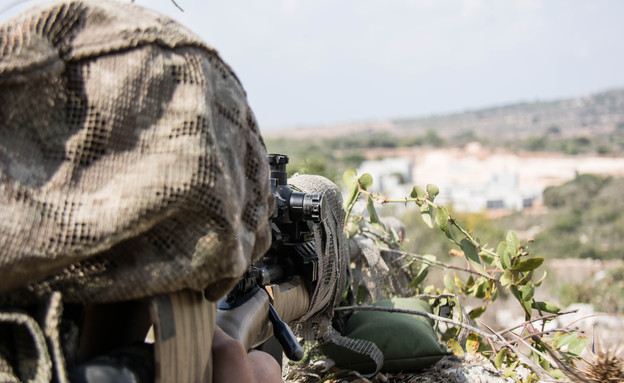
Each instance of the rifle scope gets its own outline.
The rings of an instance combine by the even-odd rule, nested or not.
[[[279,154],[269,154],[270,175],[271,189],[276,198],[276,210],[273,216],[273,222],[280,223],[288,223],[300,221],[311,221],[317,223],[324,221],[326,214],[326,204],[321,193],[305,193],[293,191],[287,184],[287,176],[286,169],[289,159],[287,155]]]

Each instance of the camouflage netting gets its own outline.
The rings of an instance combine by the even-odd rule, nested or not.
[[[65,302],[99,302],[125,300],[188,288],[199,290],[208,287],[213,300],[226,293],[253,260],[265,252],[270,243],[269,215],[273,208],[265,147],[240,82],[218,54],[189,31],[167,18],[131,4],[106,1],[66,1],[33,9],[0,25],[0,243],[0,293],[5,304],[61,291]]]
[[[343,336],[331,326],[334,315],[334,308],[341,303],[342,296],[347,288],[350,281],[349,270],[349,253],[347,240],[343,230],[345,217],[345,213],[342,207],[343,198],[340,191],[334,183],[320,176],[304,175],[290,178],[288,182],[293,188],[308,193],[323,193],[327,206],[327,216],[324,222],[314,225],[314,234],[316,251],[319,256],[319,281],[310,302],[310,307],[307,313],[295,323],[292,323],[297,334],[308,340],[316,340],[335,344],[369,357],[376,363],[376,371],[368,376],[374,375],[383,365],[383,355],[380,349],[372,342],[359,339],[351,339]]]
[[[348,253],[346,239],[343,234],[343,229],[345,213],[342,207],[342,196],[340,191],[334,183],[322,176],[308,175],[299,175],[289,179],[288,183],[295,189],[306,193],[322,193],[327,207],[325,220],[321,223],[315,224],[313,228],[316,252],[319,256],[318,271],[319,276],[316,289],[311,297],[309,309],[297,322],[305,323],[308,328],[314,328],[313,336],[306,334],[306,338],[323,336],[324,326],[313,325],[318,321],[324,321],[327,326],[333,315],[333,308],[340,303],[342,295],[347,288],[349,267],[348,262]]]

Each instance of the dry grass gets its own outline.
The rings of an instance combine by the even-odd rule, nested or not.
[[[619,348],[610,347],[605,350],[600,350],[597,352],[592,354],[583,361],[585,365],[580,371],[582,375],[586,378],[588,382],[595,383],[609,383],[624,382],[624,360],[621,355]]]

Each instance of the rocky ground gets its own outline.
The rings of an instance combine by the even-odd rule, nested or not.
[[[303,369],[299,368],[291,369],[286,372],[286,383],[309,383],[323,381],[329,383],[438,383],[446,382],[469,383],[503,383],[507,382],[495,369],[489,361],[478,355],[471,355],[461,358],[452,355],[444,358],[427,370],[416,373],[409,373],[389,374],[379,373],[373,377],[366,378],[356,372],[347,372],[340,374],[333,372],[336,376],[332,377],[332,369],[328,369],[325,361],[315,361],[307,368]]]

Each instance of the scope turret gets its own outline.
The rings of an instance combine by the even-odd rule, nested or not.
[[[322,194],[318,193],[305,193],[292,191],[287,182],[287,177],[286,166],[289,161],[288,156],[283,154],[269,154],[270,176],[272,191],[276,198],[277,202],[276,211],[274,217],[274,221],[284,223],[298,221],[312,221],[316,223],[324,221],[326,214],[326,204]]]

